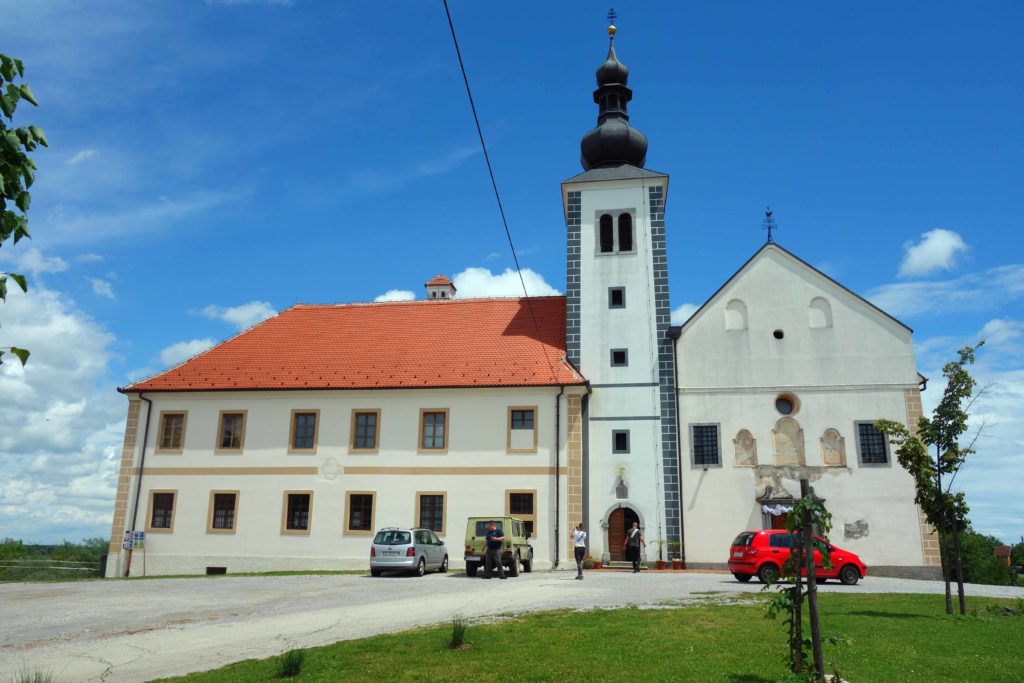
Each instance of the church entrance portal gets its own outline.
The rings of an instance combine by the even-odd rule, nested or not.
[[[608,551],[612,561],[625,561],[625,553],[622,546],[627,530],[631,528],[634,522],[640,523],[638,515],[634,510],[624,507],[613,510],[608,519],[608,538],[609,546]]]

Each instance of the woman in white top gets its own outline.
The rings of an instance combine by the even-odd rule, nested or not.
[[[578,571],[577,580],[583,580],[583,561],[586,551],[586,539],[587,535],[582,521],[572,532],[574,545],[574,553]]]

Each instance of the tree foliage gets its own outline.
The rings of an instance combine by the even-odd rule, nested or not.
[[[30,237],[27,214],[32,199],[29,190],[35,179],[36,165],[28,153],[33,151],[40,145],[49,146],[43,130],[37,126],[13,127],[13,117],[18,106],[22,101],[38,107],[37,101],[28,84],[15,82],[24,78],[24,66],[21,60],[0,54],[0,248],[9,240],[15,245],[23,238]],[[27,281],[24,275],[16,273],[0,272],[0,300],[6,300],[8,281],[13,282],[23,290],[27,292]],[[14,346],[0,347],[0,364],[4,354],[9,352],[18,358],[24,366],[30,351]]]

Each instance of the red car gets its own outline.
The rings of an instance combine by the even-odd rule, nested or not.
[[[798,537],[783,530],[743,531],[733,540],[728,561],[728,567],[738,581],[746,582],[756,575],[762,583],[769,583],[778,579],[784,562],[790,558],[790,551]],[[819,537],[815,537],[814,561],[816,579],[820,582],[837,578],[845,585],[852,585],[866,575],[867,567],[856,554],[830,544]],[[826,568],[820,551],[820,547],[827,547],[830,553],[831,568]]]

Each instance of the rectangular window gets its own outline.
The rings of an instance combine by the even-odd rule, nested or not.
[[[613,444],[612,453],[630,453],[630,442],[629,438],[630,434],[629,430],[612,430],[612,437]]]
[[[164,532],[173,532],[176,496],[177,490],[151,490],[147,531]]]
[[[719,429],[717,424],[693,424],[691,428],[691,445],[692,461],[695,466],[720,465]]]
[[[380,430],[380,410],[366,410],[360,409],[353,411],[352,416],[350,451],[354,452],[367,453],[377,453]]]
[[[346,532],[356,535],[372,535],[374,526],[374,492],[349,492],[348,497]]]
[[[625,287],[611,287],[608,289],[609,297],[609,302],[608,307],[612,309],[619,308],[625,308]]]
[[[610,353],[612,367],[624,367],[628,365],[628,349],[612,349]]]
[[[445,502],[446,494],[442,492],[417,492],[417,506],[418,526],[427,529],[434,531],[442,535],[445,535]]]
[[[183,449],[184,436],[187,416],[187,411],[163,411],[160,415],[160,421],[156,452],[161,453],[181,453]]]
[[[449,411],[445,409],[423,409],[420,414],[420,451],[446,452],[448,436],[448,417]]]
[[[210,510],[208,522],[208,532],[227,533],[233,533],[235,529],[238,501],[238,491],[211,491]]]
[[[285,491],[284,496],[284,505],[282,525],[282,533],[293,534],[310,534],[313,491]]]
[[[221,411],[218,432],[218,438],[215,452],[242,452],[244,445],[244,435],[246,419],[246,411]]]
[[[319,410],[293,410],[291,416],[291,431],[289,439],[289,453],[316,453],[318,436]]]
[[[506,514],[519,519],[525,524],[526,530],[532,538],[535,532],[536,524],[536,490],[508,490],[506,493]]]
[[[885,465],[889,463],[888,444],[885,435],[875,427],[874,423],[870,421],[856,422],[857,432],[857,443],[861,465]]]
[[[537,408],[533,406],[510,406],[508,410],[507,453],[537,453]]]

